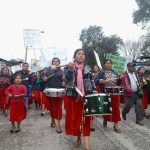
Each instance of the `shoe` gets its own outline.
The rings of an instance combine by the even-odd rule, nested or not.
[[[41,116],[45,116],[45,113],[43,112],[42,111]]]
[[[95,130],[95,128],[91,128],[90,131],[94,132]]]
[[[80,140],[76,140],[73,144],[73,147],[77,148],[81,146],[81,141]]]
[[[13,127],[10,129],[10,133],[13,133],[15,129],[15,127]]]
[[[51,122],[51,126],[53,129],[56,125],[55,124],[55,122]]]
[[[103,120],[103,127],[107,127],[107,121],[105,120]]]
[[[137,120],[139,121],[136,121],[136,124],[143,126],[144,126],[144,124],[141,120]]]
[[[114,131],[118,133],[121,133],[121,131],[118,127],[117,129],[114,125]]]
[[[123,120],[126,120],[126,114],[123,114],[122,112],[122,116]]]
[[[13,132],[13,133],[17,133],[20,132],[20,129],[16,128]]]
[[[148,120],[150,118],[150,114],[146,113],[145,112],[145,116]]]
[[[55,130],[57,131],[56,132],[59,134],[63,132],[61,130],[59,131]]]

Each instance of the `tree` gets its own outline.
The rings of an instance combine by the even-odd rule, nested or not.
[[[133,60],[136,60],[140,58],[141,55],[142,57],[142,53],[143,41],[140,39],[137,41],[133,40],[135,41],[128,40],[125,42],[124,43],[120,49],[121,50],[119,50],[122,55],[125,56],[131,55],[133,58]]]
[[[101,62],[103,62],[105,58],[105,55],[108,53],[114,54],[118,54],[118,50],[119,48],[123,43],[122,39],[118,36],[117,35],[105,36],[102,30],[102,27],[98,26],[89,26],[89,27],[87,30],[86,28],[82,30],[80,36],[80,41],[82,42],[82,46],[84,50],[85,48],[86,58],[86,63],[92,67],[96,64],[97,64],[96,61],[93,51],[93,50],[97,52],[100,58]],[[90,58],[92,59],[89,59]]]
[[[150,20],[150,0],[135,0],[139,8],[139,9],[134,12],[133,15],[133,22],[136,24],[140,23],[144,23],[144,24],[149,22]]]
[[[143,56],[148,55],[150,56],[150,0],[135,0],[139,8],[133,13],[133,21],[136,25],[137,24],[141,23],[142,24],[142,28],[146,30],[146,32],[147,30],[146,35],[142,36],[142,40],[144,41],[142,49],[142,54]]]

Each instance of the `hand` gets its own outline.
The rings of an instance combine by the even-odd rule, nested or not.
[[[57,68],[57,66],[53,65],[52,67],[51,65],[51,70],[56,70]]]
[[[74,63],[70,62],[68,65],[68,67],[70,70],[74,70]]]
[[[120,77],[118,77],[122,80],[123,79],[123,75],[120,75]]]
[[[44,77],[43,80],[43,81],[47,81],[48,79],[48,77]]]
[[[13,97],[17,98],[21,96],[20,95],[16,95]]]
[[[12,97],[12,94],[8,94],[8,97]]]
[[[99,83],[104,84],[108,83],[107,82],[106,80],[102,79],[101,80],[100,78]]]
[[[62,86],[65,87],[66,85],[66,83],[64,82],[62,82]]]

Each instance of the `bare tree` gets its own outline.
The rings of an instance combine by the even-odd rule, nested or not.
[[[139,39],[138,41],[132,40],[128,40],[125,42],[124,43],[122,47],[121,47],[119,51],[121,55],[122,54],[124,56],[128,56],[129,55],[133,56],[133,60],[139,59],[139,58],[142,54],[141,49],[142,51],[143,44],[143,40]]]

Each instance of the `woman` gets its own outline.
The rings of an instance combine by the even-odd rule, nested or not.
[[[40,85],[41,89],[40,87],[41,93],[40,91],[41,101],[41,109],[42,113],[41,111],[41,116],[44,116],[45,115],[45,111],[44,113],[45,109],[47,109],[47,103],[46,96],[44,91],[46,87],[46,82],[45,82],[41,80],[42,81]],[[44,78],[46,73],[47,73],[48,69],[46,68],[44,68],[41,72],[40,79]]]
[[[74,63],[69,63],[68,67],[64,69],[65,76],[64,80],[66,84],[67,89],[66,90],[66,100],[67,98],[66,115],[65,126],[66,134],[69,135],[76,136],[77,138],[76,142],[73,143],[74,148],[75,147],[79,147],[81,144],[81,135],[83,134],[84,137],[85,149],[88,150],[90,149],[90,127],[91,117],[89,117],[85,116],[84,111],[84,99],[76,92],[75,88],[76,86],[83,95],[84,96],[88,94],[96,93],[96,89],[95,86],[94,81],[92,78],[91,68],[87,66],[86,67],[84,63],[85,61],[85,54],[83,49],[77,49],[74,53]]]
[[[100,67],[98,65],[94,65],[94,70],[93,68],[94,72],[93,70],[94,74],[93,72],[93,78],[95,79],[100,70]],[[93,126],[94,115],[91,119],[91,131],[95,131],[95,128]],[[98,93],[101,93],[100,87],[98,86],[96,86],[96,89]]]
[[[143,94],[142,103],[143,109],[146,117],[149,118],[150,116],[150,114],[147,113],[148,103],[148,93],[146,87],[147,86],[143,86],[143,90],[142,88],[143,92]],[[138,70],[138,72],[141,82],[145,82],[144,81],[146,78],[145,72],[145,68],[144,67],[140,67]]]
[[[9,69],[7,67],[3,67],[1,70],[0,81],[0,109],[2,109],[4,115],[7,116],[7,111],[9,107],[9,106],[6,102],[6,96],[5,92],[7,88],[8,87],[9,87],[11,80],[10,82],[10,78]]]
[[[106,59],[104,62],[104,69],[99,72],[95,79],[96,86],[97,85],[99,85],[102,92],[103,93],[105,93],[105,87],[108,86],[117,86],[121,81],[118,77],[117,73],[113,70],[112,69],[112,61],[110,59]],[[120,108],[119,110],[120,106],[120,95],[111,95],[111,103],[112,111],[112,115],[110,115],[104,116],[103,125],[105,128],[107,125],[107,121],[115,122],[114,123],[114,131],[118,132],[116,133],[121,133],[121,131],[118,127],[118,122],[121,121],[120,112]]]
[[[57,89],[62,88],[62,84],[63,80],[62,81],[63,73],[59,66],[60,66],[60,59],[55,57],[52,60],[52,65],[47,72],[43,78],[43,81],[47,81],[46,86],[46,88],[55,88]],[[51,127],[55,127],[55,119],[57,120],[56,131],[57,133],[61,133],[62,132],[61,130],[61,126],[60,121],[62,118],[62,97],[47,97],[48,105],[48,109],[49,109],[52,120],[51,123]]]
[[[22,83],[22,76],[18,74],[14,77],[14,84],[10,85],[7,89],[6,92],[7,95],[10,100],[10,119],[12,126],[10,130],[11,133],[16,133],[20,132],[20,127],[22,120],[24,120],[26,117],[26,109],[24,103],[24,98],[26,95],[26,88]],[[15,122],[17,122],[17,126],[15,126]]]

